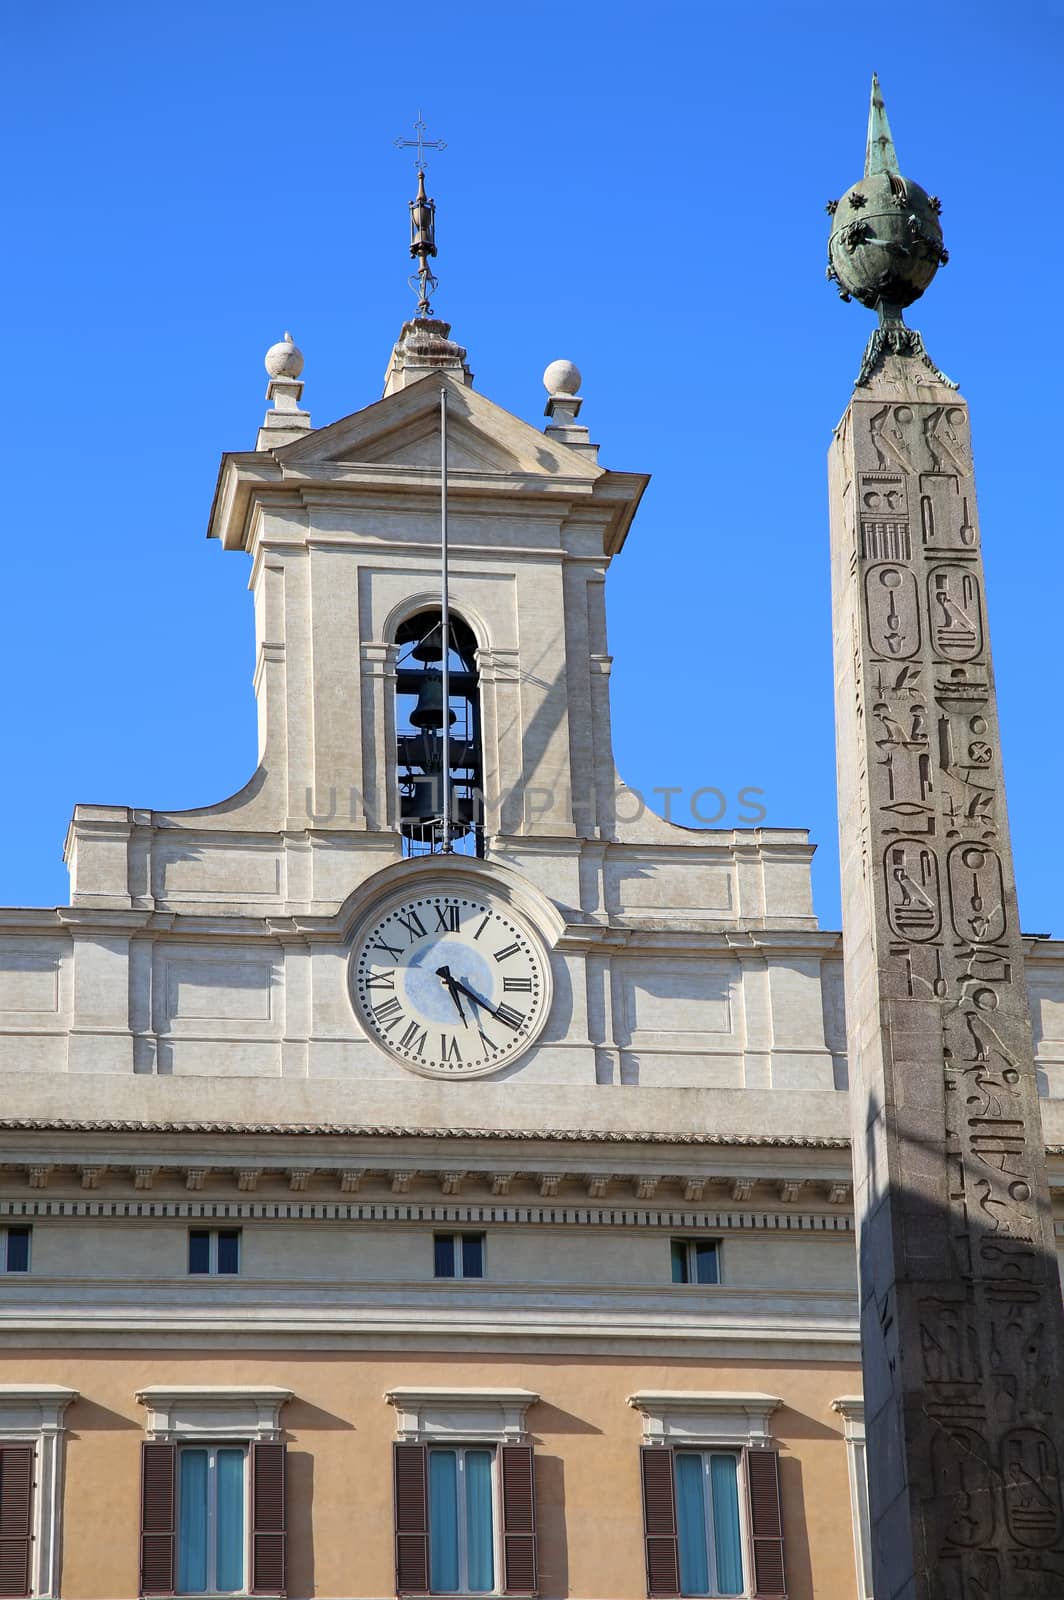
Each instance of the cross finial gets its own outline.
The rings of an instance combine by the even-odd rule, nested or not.
[[[416,139],[399,138],[394,141],[396,149],[413,148],[417,150],[416,168],[418,180],[418,194],[409,204],[410,218],[410,256],[418,262],[415,273],[410,279],[410,285],[418,295],[417,318],[430,318],[432,314],[430,296],[438,285],[429,265],[429,260],[437,254],[435,238],[435,201],[427,196],[425,188],[425,153],[427,149],[443,150],[447,147],[443,140],[429,140],[425,138],[426,125],[419,110],[414,126]]]
[[[420,108],[414,127],[416,135],[414,139],[399,137],[394,142],[395,149],[417,148],[416,169],[419,174],[425,172],[425,151],[429,149],[443,151],[447,146],[444,140],[427,140],[425,136],[427,126],[423,119]]]

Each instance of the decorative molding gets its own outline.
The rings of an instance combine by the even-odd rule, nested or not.
[[[758,1392],[662,1391],[637,1391],[628,1397],[628,1403],[643,1416],[643,1439],[646,1444],[687,1444],[696,1446],[726,1444],[767,1447],[771,1442],[769,1418],[783,1403],[781,1398]]]
[[[79,1171],[81,1188],[85,1190],[94,1190],[98,1188],[100,1178],[106,1173],[107,1168],[104,1164],[96,1166],[80,1166]]]
[[[702,1202],[705,1188],[708,1180],[704,1177],[689,1176],[680,1180],[683,1187],[683,1197],[686,1202]]]
[[[439,1179],[441,1191],[445,1196],[456,1196],[461,1194],[463,1183],[467,1174],[463,1171],[452,1171],[439,1173]]]
[[[757,1180],[752,1178],[734,1178],[731,1187],[731,1199],[737,1203],[745,1203],[750,1200]]]
[[[865,1410],[863,1396],[843,1396],[832,1401],[832,1409],[842,1416],[846,1446],[856,1569],[858,1600],[873,1600],[872,1583],[870,1523],[865,1446]]]
[[[340,1192],[346,1194],[359,1194],[361,1184],[365,1176],[365,1169],[344,1169],[339,1174],[339,1184]]]
[[[79,1398],[78,1391],[60,1385],[48,1384],[29,1385],[0,1383],[0,1440],[33,1445],[35,1450],[31,1574],[32,1594],[39,1597],[54,1597],[59,1595],[59,1520],[63,1497],[63,1449],[64,1415],[68,1406]]]
[[[793,1204],[799,1199],[804,1185],[803,1180],[782,1180],[778,1186],[778,1192],[781,1201],[786,1204]]]
[[[240,1192],[255,1192],[263,1170],[262,1168],[246,1168],[238,1170],[237,1177],[237,1187]]]
[[[527,1437],[526,1413],[539,1399],[539,1394],[520,1388],[425,1388],[400,1386],[386,1392],[385,1399],[397,1409],[397,1437],[404,1441],[452,1440],[505,1443],[523,1442]]]
[[[43,1189],[47,1188],[50,1174],[52,1170],[51,1165],[32,1165],[27,1168],[29,1187],[33,1189]]]
[[[586,1191],[589,1199],[596,1200],[605,1198],[611,1181],[611,1174],[588,1174],[585,1178]]]
[[[240,1385],[201,1386],[183,1385],[174,1386],[152,1385],[136,1392],[136,1400],[147,1408],[146,1432],[155,1440],[207,1439],[276,1440],[280,1435],[280,1410],[292,1397],[292,1391],[272,1386]]]
[[[305,1192],[313,1175],[314,1168],[293,1168],[288,1170],[288,1180],[290,1192]]]
[[[848,1182],[833,1182],[828,1185],[826,1198],[830,1205],[848,1205],[852,1203],[852,1184]]]
[[[159,1170],[157,1166],[139,1166],[134,1169],[134,1189],[139,1190],[148,1190],[152,1188],[155,1177]]]
[[[210,1169],[205,1167],[189,1168],[185,1170],[185,1181],[186,1189],[190,1191],[201,1191]]]
[[[179,1198],[125,1199],[50,1198],[16,1200],[0,1197],[0,1219],[18,1220],[49,1217],[114,1219],[187,1219],[221,1225],[228,1221],[255,1220],[297,1222],[404,1222],[420,1224],[506,1224],[577,1227],[625,1227],[763,1232],[811,1232],[852,1235],[854,1228],[852,1212],[796,1212],[687,1209],[658,1202],[653,1208],[581,1204],[545,1209],[534,1202],[494,1204],[490,1201],[476,1202],[358,1200],[353,1201],[257,1199],[229,1200]]]
[[[661,1181],[660,1176],[652,1176],[643,1175],[632,1178],[634,1198],[641,1200],[652,1200]]]
[[[540,1197],[545,1198],[556,1198],[563,1175],[555,1173],[542,1173],[537,1175]]]
[[[516,1174],[512,1172],[498,1172],[491,1174],[490,1179],[491,1192],[493,1196],[508,1196]]]
[[[395,1170],[390,1173],[391,1189],[394,1194],[408,1194],[416,1173],[412,1168],[406,1171]]]

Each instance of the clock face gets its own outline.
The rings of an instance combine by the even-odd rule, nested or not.
[[[531,1044],[546,1018],[550,993],[549,968],[536,938],[506,902],[473,888],[467,891],[449,886],[427,886],[383,907],[360,936],[352,952],[350,971],[353,1000],[368,1034],[406,1066],[425,1075],[439,1077],[474,1076],[490,1072],[514,1059]]]

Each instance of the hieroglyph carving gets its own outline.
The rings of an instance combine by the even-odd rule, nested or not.
[[[853,1094],[855,1175],[860,1228],[869,1466],[877,1595],[911,1594],[921,1600],[1021,1600],[1064,1595],[1064,1518],[1059,1451],[1064,1434],[1064,1319],[1055,1260],[1001,767],[966,408],[957,395],[939,404],[895,376],[854,401],[834,447],[832,520],[847,1009]],[[911,1516],[912,1548],[900,1549],[887,1467],[900,1441]],[[864,863],[849,880],[845,863]]]

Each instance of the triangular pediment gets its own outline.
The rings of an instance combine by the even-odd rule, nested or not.
[[[286,468],[318,475],[323,469],[371,467],[436,473],[439,469],[440,386],[446,385],[448,397],[448,468],[455,474],[595,480],[604,472],[589,456],[553,440],[463,384],[444,374],[430,374],[416,383],[277,450],[276,458]]]

